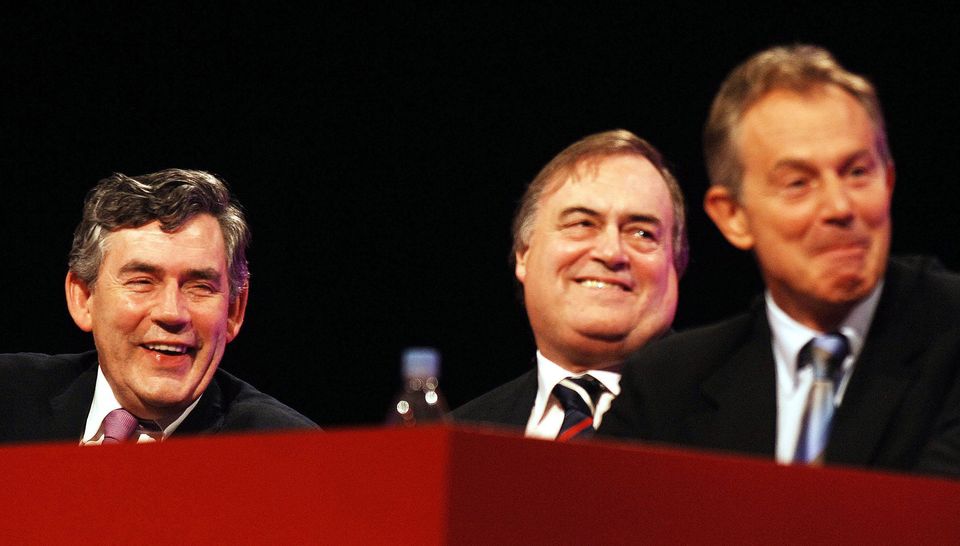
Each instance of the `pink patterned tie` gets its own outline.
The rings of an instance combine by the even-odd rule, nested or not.
[[[112,411],[106,416],[103,422],[104,434],[102,444],[115,444],[128,441],[137,429],[138,421],[135,416],[123,408],[119,408]]]

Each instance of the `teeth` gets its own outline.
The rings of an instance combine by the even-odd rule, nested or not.
[[[158,351],[175,353],[179,354],[183,354],[187,352],[187,347],[178,345],[156,344],[145,344],[145,347],[151,350]]]
[[[601,289],[614,286],[615,285],[601,281],[589,279],[587,280],[580,281],[581,285],[593,288]]]

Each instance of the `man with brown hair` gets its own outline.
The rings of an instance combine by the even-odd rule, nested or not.
[[[0,355],[0,441],[64,440],[89,445],[127,441],[154,442],[176,435],[317,427],[309,419],[219,368],[227,344],[237,337],[245,316],[249,275],[246,252],[250,236],[244,213],[221,179],[203,171],[170,169],[133,178],[118,173],[100,181],[87,195],[80,224],[75,231],[65,283],[67,307],[78,328],[92,334],[96,351],[69,355],[16,354]]]
[[[825,49],[811,46],[776,47],[755,55],[728,75],[713,104],[703,138],[712,183],[703,202],[708,214],[731,245],[754,253],[766,288],[765,296],[751,311],[718,324],[685,332],[640,351],[627,365],[622,394],[604,424],[603,434],[705,448],[767,455],[783,463],[837,463],[952,474],[960,472],[960,332],[955,325],[960,314],[960,276],[942,271],[932,259],[889,259],[891,201],[895,175],[879,104],[871,82],[844,69]]]
[[[526,191],[513,223],[515,274],[523,289],[524,302],[537,345],[536,369],[459,408],[453,415],[458,420],[524,428],[527,436],[563,440],[590,435],[619,389],[619,367],[627,355],[666,332],[673,321],[677,299],[677,283],[687,262],[683,199],[679,186],[653,146],[625,130],[619,130],[591,135],[565,149],[542,169]]]

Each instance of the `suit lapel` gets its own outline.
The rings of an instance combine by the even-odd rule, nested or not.
[[[834,417],[831,435],[826,452],[827,461],[860,464],[867,464],[872,461],[889,422],[899,406],[903,396],[919,369],[914,363],[925,349],[929,339],[919,335],[909,335],[897,330],[907,324],[913,327],[924,323],[922,306],[911,300],[917,281],[917,270],[902,267],[891,261],[882,294],[866,340],[841,404]]]
[[[529,371],[517,379],[512,389],[500,398],[507,402],[496,411],[500,414],[490,421],[518,427],[526,427],[536,398],[538,387],[538,378],[536,366],[533,370]]]
[[[535,368],[523,376],[523,380],[519,387],[515,403],[507,415],[510,423],[519,426],[525,427],[530,418],[530,415],[535,402],[538,388],[538,380],[537,369]]]
[[[705,443],[704,447],[772,455],[775,447],[776,421],[775,367],[771,345],[770,333],[763,305],[754,305],[753,319],[744,334],[744,343],[724,358],[721,364],[702,384],[702,393],[714,408],[693,416],[688,424],[693,437],[702,439]]]
[[[201,397],[197,405],[193,410],[174,432],[174,436],[193,434],[206,434],[219,432],[224,427],[224,410],[222,406],[222,394],[216,375]]]
[[[50,399],[50,418],[44,435],[46,439],[57,440],[81,440],[94,395],[97,373],[97,365],[89,367],[84,371],[61,393]]]

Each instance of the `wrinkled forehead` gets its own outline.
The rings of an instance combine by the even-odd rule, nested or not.
[[[227,269],[227,251],[224,236],[216,219],[209,215],[197,215],[174,229],[163,229],[159,221],[152,221],[136,227],[124,227],[106,231],[100,242],[103,259],[101,269],[107,261],[138,259],[147,257],[161,265],[165,263],[173,264],[190,262],[220,269]]]
[[[751,119],[761,104],[766,104],[771,99],[786,97],[790,97],[804,101],[815,101],[819,99],[827,99],[831,97],[846,97],[847,103],[868,121],[871,129],[871,140],[874,152],[889,161],[885,145],[886,139],[885,129],[879,112],[875,112],[859,97],[841,86],[827,82],[805,82],[801,85],[774,85],[764,91],[746,105],[740,112],[732,126],[731,135],[737,160],[742,167],[744,150],[742,144],[745,123],[747,119]]]
[[[542,196],[541,210],[548,213],[542,219],[549,222],[551,217],[567,209],[580,209],[612,218],[642,217],[655,220],[668,228],[672,226],[674,219],[673,201],[668,184],[659,170],[646,158],[632,154],[622,154],[615,157],[609,157],[604,161],[584,164],[564,177],[558,175],[549,194]]]
[[[612,161],[620,159],[631,159],[645,164],[656,171],[662,177],[655,165],[646,157],[641,154],[623,152],[610,154],[592,154],[579,159],[575,162],[557,171],[548,182],[539,198],[541,204],[566,185],[596,181],[602,168]]]

